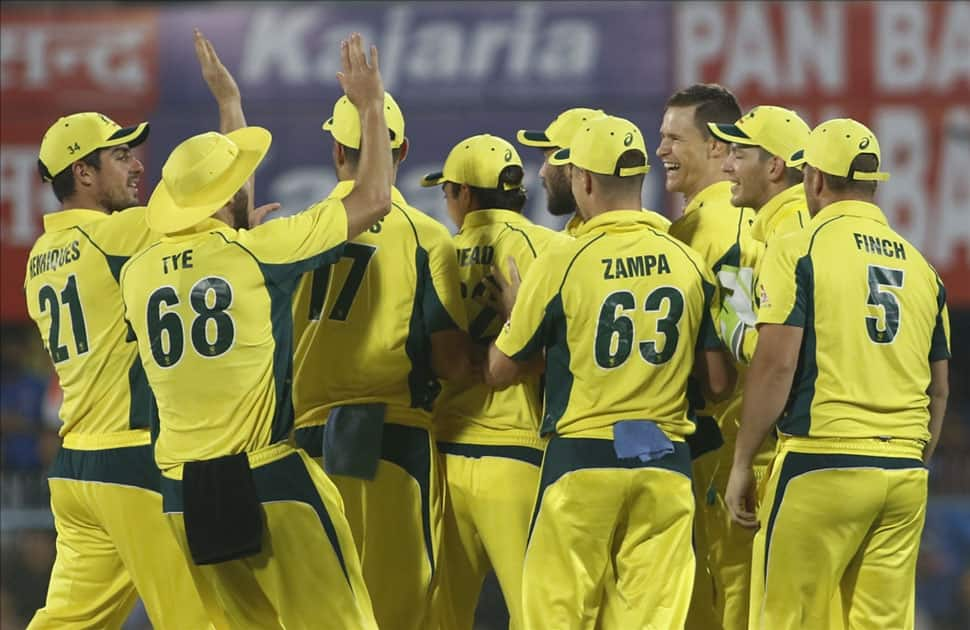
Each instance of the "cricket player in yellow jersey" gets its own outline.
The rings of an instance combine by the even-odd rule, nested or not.
[[[510,318],[487,355],[486,382],[500,388],[528,375],[531,360],[545,352],[545,408],[540,430],[550,437],[544,459],[523,574],[525,628],[679,628],[684,624],[695,574],[691,539],[694,504],[691,488],[689,451],[684,439],[695,427],[687,395],[688,375],[697,372],[712,398],[728,393],[733,385],[730,364],[713,329],[710,308],[715,292],[712,275],[696,252],[650,224],[650,215],[640,209],[641,186],[648,167],[645,143],[637,126],[622,118],[606,117],[583,124],[567,148],[553,155],[552,164],[569,164],[573,192],[584,222],[574,240],[552,246],[535,262],[523,282]]]
[[[49,475],[58,549],[46,603],[31,622],[31,628],[120,627],[139,593],[155,628],[206,627],[206,616],[180,553],[161,514],[160,478],[150,444],[150,425],[156,418],[154,402],[134,345],[127,340],[118,276],[124,262],[159,236],[148,231],[142,208],[128,208],[138,204],[138,183],[143,167],[131,150],[148,137],[148,123],[124,129],[99,113],[83,113],[64,117],[49,129],[42,142],[39,166],[44,180],[50,182],[64,210],[45,217],[45,231],[30,256],[25,288],[29,311],[37,323],[64,388],[62,446]],[[238,88],[205,38],[197,30],[194,44],[203,75],[219,107],[221,125],[231,129],[245,124]],[[248,206],[241,204],[242,221],[247,220]],[[142,544],[145,535],[155,541],[150,547]]]
[[[832,597],[840,597],[845,627],[913,629],[915,570],[927,499],[927,464],[939,439],[948,393],[949,326],[943,284],[919,251],[892,229],[873,200],[877,182],[889,178],[879,170],[880,154],[877,138],[863,125],[851,119],[834,119],[817,126],[790,165],[804,164],[806,200],[813,219],[804,230],[776,239],[769,248],[759,283],[758,343],[745,388],[744,408],[726,500],[736,522],[758,530],[755,544],[750,629],[827,628]],[[777,419],[779,446],[757,513],[752,460]]]
[[[292,338],[291,297],[304,271],[336,257],[345,241],[371,226],[389,210],[391,167],[387,129],[383,114],[383,89],[373,46],[369,65],[357,33],[341,48],[343,71],[337,75],[345,92],[359,105],[366,148],[360,156],[365,173],[345,200],[327,200],[298,215],[246,230],[230,228],[232,201],[269,149],[270,132],[251,126],[224,135],[212,132],[192,137],[176,147],[162,169],[162,180],[149,201],[146,219],[151,229],[167,235],[124,265],[120,279],[127,318],[137,338],[139,354],[158,404],[161,427],[154,454],[162,473],[163,508],[208,612],[225,614],[230,628],[377,628],[337,490],[310,457],[289,444],[293,413],[290,391]]]
[[[379,626],[383,629],[424,630],[428,621],[444,508],[444,482],[431,429],[432,407],[440,389],[438,378],[467,378],[472,373],[458,270],[450,235],[443,225],[407,203],[397,188],[392,186],[392,210],[347,244],[340,261],[304,276],[292,308],[297,331],[294,358],[294,396],[297,444],[313,457],[320,458],[341,494]],[[322,125],[334,138],[333,157],[339,183],[329,197],[337,201],[349,193],[363,168],[358,159],[361,143],[359,117],[353,104],[343,97],[335,104],[332,117]],[[409,150],[402,113],[392,96],[384,96],[395,171]]]
[[[446,382],[435,406],[434,426],[448,487],[440,586],[456,628],[471,630],[484,577],[494,568],[508,607],[512,630],[522,629],[521,582],[524,555],[544,444],[538,430],[541,411],[540,382],[536,375],[517,385],[497,392],[484,385],[468,388]],[[503,322],[498,309],[489,300],[493,265],[512,258],[523,275],[549,243],[566,238],[525,218],[521,212],[527,200],[522,162],[515,148],[502,138],[482,133],[462,140],[450,151],[441,171],[425,176],[422,186],[442,185],[449,215],[459,229],[453,241],[459,267],[464,306],[473,342],[485,348],[498,334]]]
[[[159,628],[207,627],[207,619],[177,545],[161,515],[160,477],[152,455],[150,428],[155,419],[154,401],[134,344],[128,342],[117,275],[125,261],[151,241],[142,208],[130,208],[138,204],[138,184],[144,168],[131,151],[149,136],[148,122],[124,129],[100,113],[66,115],[48,129],[41,144],[39,166],[44,180],[51,183],[62,209],[44,217],[44,230],[29,254],[24,288],[28,308],[54,364],[65,396],[59,413],[64,423],[59,433],[63,441],[48,476],[57,538],[57,554],[44,607],[37,611],[29,628],[121,628],[140,593],[152,623]]]
[[[710,84],[695,84],[676,93],[668,100],[660,131],[661,142],[657,150],[666,170],[667,192],[683,194],[686,204],[683,215],[672,224],[670,233],[700,253],[728,295],[738,276],[751,276],[762,246],[750,236],[755,214],[750,208],[735,207],[731,201],[731,183],[722,168],[730,144],[711,134],[707,123],[732,123],[740,117],[741,111],[733,94],[721,86]],[[699,411],[698,430],[689,441],[692,449],[694,482],[697,504],[695,539],[698,559],[694,593],[687,628],[698,630],[717,628],[732,630],[746,624],[752,534],[732,524],[722,500],[730,465],[730,452],[740,415],[742,370],[739,370],[739,387],[728,400],[716,405],[704,405],[699,396],[694,402]],[[761,464],[766,465],[771,453],[770,445]],[[715,303],[715,316],[721,306]]]
[[[755,209],[756,217],[751,227],[751,236],[766,247],[771,239],[803,228],[809,220],[800,168],[786,166],[786,162],[794,152],[803,148],[810,132],[808,125],[792,110],[774,106],[757,106],[733,124],[708,123],[711,133],[732,145],[722,167],[732,184],[732,204],[739,208],[748,207]],[[729,289],[723,299],[719,317],[719,331],[725,344],[739,362],[749,364],[757,339],[755,325],[757,308],[754,290],[763,257],[758,258],[754,271],[738,269],[733,277],[728,268],[722,268],[722,282]]]

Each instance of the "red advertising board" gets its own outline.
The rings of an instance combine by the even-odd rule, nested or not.
[[[719,82],[736,92],[745,110],[757,104],[777,104],[797,109],[811,125],[836,116],[851,116],[869,125],[880,139],[884,169],[893,175],[889,182],[880,186],[877,201],[893,224],[934,263],[947,285],[950,305],[970,303],[970,56],[970,2],[908,2],[852,3],[783,2],[705,3],[679,3],[673,13],[676,49],[675,83],[678,87],[698,81]]]
[[[0,110],[0,308],[0,321],[26,319],[26,306],[21,288],[27,253],[40,231],[42,214],[58,206],[49,186],[40,181],[36,164],[40,139],[51,123],[64,114],[89,110],[104,112],[122,124],[141,119],[154,106],[157,97],[158,31],[154,11],[140,10],[111,11],[101,10],[80,10],[64,5],[53,8],[5,8],[0,14],[0,84],[3,106]]]

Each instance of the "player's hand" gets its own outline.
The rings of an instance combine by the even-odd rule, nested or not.
[[[383,108],[384,89],[379,67],[378,49],[375,45],[370,45],[370,60],[369,64],[363,46],[362,39],[360,33],[352,33],[349,39],[341,42],[341,59],[342,71],[337,73],[337,77],[342,89],[352,103],[359,109],[369,104],[375,104],[379,107]]]
[[[205,37],[197,27],[194,31],[195,50],[200,66],[202,75],[210,90],[217,102],[222,104],[241,100],[240,90],[232,75],[222,63],[217,54],[210,40]]]
[[[260,225],[268,214],[277,210],[281,207],[281,203],[272,203],[266,204],[252,210],[249,214],[249,225],[250,229]]]
[[[743,466],[736,465],[732,467],[726,489],[724,499],[731,517],[734,522],[743,527],[757,530],[760,526],[756,513],[756,482],[751,465]]]
[[[518,291],[521,284],[521,278],[514,259],[508,256],[509,274],[509,279],[507,282],[501,270],[493,264],[492,273],[487,279],[492,283],[496,290],[503,318],[508,320],[517,297]]]

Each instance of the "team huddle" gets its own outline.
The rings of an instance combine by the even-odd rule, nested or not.
[[[517,143],[545,154],[540,174],[551,214],[570,218],[562,233],[536,225],[521,214],[528,198],[518,148],[486,132],[462,139],[420,185],[441,188],[456,234],[408,202],[394,184],[409,147],[402,110],[382,85],[377,51],[354,34],[341,44],[340,98],[321,128],[332,136],[337,185],[327,198],[294,216],[262,222],[279,204],[254,208],[254,172],[273,143],[269,130],[246,125],[239,88],[199,31],[194,40],[203,75],[219,107],[220,131],[195,135],[175,147],[146,206],[139,206],[138,183],[144,168],[131,151],[148,137],[149,123],[123,128],[101,113],[78,113],[59,119],[43,137],[38,168],[61,202],[29,255],[25,297],[63,387],[61,448],[48,475],[58,551],[45,604],[29,628],[120,628],[139,596],[155,628],[471,630],[483,580],[494,569],[515,630],[913,628],[916,560],[927,500],[927,464],[939,439],[948,391],[949,328],[943,284],[919,251],[891,228],[873,196],[883,180],[877,137],[857,120],[835,118],[810,129],[796,112],[770,104],[743,112],[729,90],[709,83],[686,87],[667,100],[657,149],[668,192],[682,194],[687,206],[675,223],[641,206],[649,150],[636,124],[596,109],[566,109],[543,130],[521,130]]]

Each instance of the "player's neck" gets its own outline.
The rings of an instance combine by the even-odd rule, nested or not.
[[[76,209],[87,209],[102,212],[110,215],[110,211],[102,206],[97,200],[87,195],[81,194],[76,194],[64,199],[61,203],[60,210],[62,211]]]
[[[684,192],[685,206],[689,205],[697,194],[698,194],[710,186],[721,182],[728,181],[728,175],[721,170],[721,161],[710,160],[706,166],[706,170],[691,189],[692,190]]]

